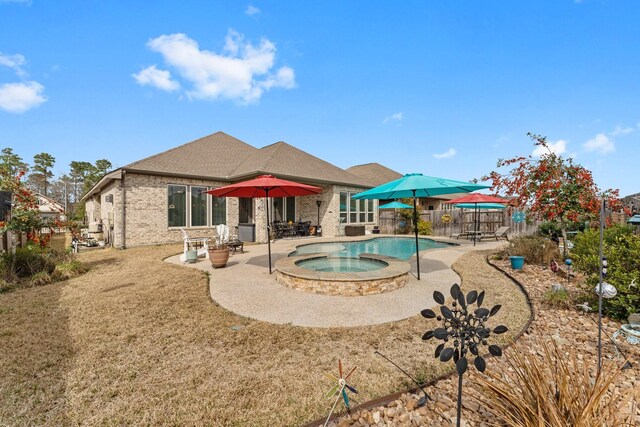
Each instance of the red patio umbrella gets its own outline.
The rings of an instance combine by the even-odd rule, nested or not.
[[[457,204],[466,203],[473,203],[475,207],[474,212],[474,247],[476,243],[477,222],[476,218],[478,215],[478,204],[489,203],[498,203],[505,204],[509,202],[506,199],[490,195],[481,194],[475,193],[471,193],[464,196],[454,199],[447,201],[447,203]]]
[[[285,197],[302,196],[321,193],[322,189],[317,187],[295,182],[277,178],[271,175],[262,175],[250,180],[236,183],[207,191],[207,193],[211,194],[217,197],[242,197],[255,198],[264,197],[266,202],[267,232],[269,228],[269,208],[268,197]],[[271,275],[271,260],[270,237],[271,236],[267,235],[268,246],[269,272]]]

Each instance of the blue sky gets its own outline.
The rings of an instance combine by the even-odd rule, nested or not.
[[[534,151],[526,132],[544,134],[558,151],[593,171],[598,186],[620,188],[622,196],[640,191],[635,179],[640,138],[640,2],[634,0],[464,1],[399,1],[395,2],[221,1],[143,2],[0,0],[0,147],[11,147],[29,163],[35,154],[46,151],[56,157],[56,172],[67,172],[69,161],[107,159],[118,167],[220,130],[258,147],[282,140],[343,168],[376,161],[402,173],[415,172],[463,180],[479,177],[493,169],[498,159]]]

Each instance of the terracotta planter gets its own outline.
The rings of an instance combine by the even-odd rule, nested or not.
[[[229,251],[228,247],[223,249],[209,249],[209,258],[211,263],[214,268],[220,268],[225,267],[229,257]]]

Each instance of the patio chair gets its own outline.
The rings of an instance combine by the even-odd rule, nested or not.
[[[499,238],[504,238],[508,241],[509,241],[507,233],[509,231],[510,227],[506,226],[501,226],[503,227],[499,227],[496,231],[487,233],[480,236],[479,239],[481,240],[487,238],[494,238],[497,240],[501,239]]]
[[[186,262],[186,255],[187,251],[192,250],[197,250],[197,257],[203,256],[207,259],[209,256],[208,251],[209,247],[209,243],[211,239],[207,237],[189,237],[186,231],[182,228],[180,228],[181,232],[182,232],[184,245],[183,253],[180,257],[180,259],[183,263]]]

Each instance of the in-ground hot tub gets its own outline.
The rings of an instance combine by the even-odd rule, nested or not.
[[[285,286],[313,293],[329,295],[355,296],[368,295],[391,291],[405,286],[409,279],[410,263],[391,257],[374,254],[361,254],[357,257],[334,257],[326,253],[316,253],[289,257],[281,259],[276,262],[276,280]]]

